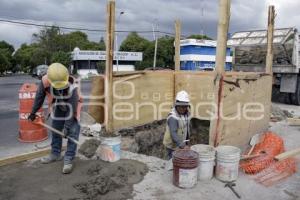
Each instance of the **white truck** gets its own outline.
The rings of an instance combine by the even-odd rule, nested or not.
[[[300,64],[300,36],[296,28],[283,28],[274,30],[273,51],[273,75],[274,79],[273,84],[273,96],[276,95],[285,96],[285,102],[297,105],[300,105],[300,76],[299,72]],[[232,48],[233,59],[232,63],[234,71],[255,72],[265,72],[267,42],[267,30],[257,30],[255,31],[243,31],[234,33],[228,41],[228,45]]]

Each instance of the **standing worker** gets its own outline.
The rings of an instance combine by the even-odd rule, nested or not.
[[[170,160],[172,157],[172,152],[179,148],[183,149],[186,145],[186,140],[189,140],[190,134],[189,128],[190,120],[190,114],[189,110],[190,106],[190,102],[188,93],[185,91],[181,91],[177,93],[176,98],[175,104],[168,116],[167,119],[167,124],[166,131],[164,135],[163,143],[167,149],[168,157]]]
[[[67,68],[63,65],[59,63],[54,63],[49,66],[46,75],[43,76],[38,88],[31,113],[28,118],[29,120],[34,121],[36,117],[36,112],[42,107],[45,97],[48,96],[48,109],[52,119],[52,127],[62,132],[66,135],[78,141],[80,131],[79,118],[80,113],[81,101],[78,88],[74,78],[70,76]],[[51,152],[48,156],[41,159],[42,164],[46,164],[61,160],[62,137],[54,132],[52,132]],[[74,142],[68,139],[67,148],[64,158],[64,163],[62,172],[65,174],[71,173],[73,169],[73,159],[75,158],[77,146]]]

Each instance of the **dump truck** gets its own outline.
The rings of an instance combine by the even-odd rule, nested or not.
[[[283,96],[285,99],[285,103],[300,105],[300,76],[299,72],[300,64],[300,35],[296,28],[282,28],[274,30],[273,49],[273,96]],[[255,72],[264,72],[266,64],[267,44],[267,30],[255,30],[253,31],[244,31],[233,33],[228,41],[228,46],[231,46],[233,56],[232,65],[234,71]]]

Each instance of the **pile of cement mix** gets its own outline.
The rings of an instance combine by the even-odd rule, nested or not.
[[[89,158],[93,157],[98,147],[101,143],[101,141],[97,139],[93,139],[95,138],[86,140],[85,141],[80,147],[78,151],[81,154],[88,158]]]
[[[86,183],[86,181],[73,185],[79,192],[83,193],[86,199],[99,199],[103,197],[103,199],[126,199],[130,196],[131,192],[129,194],[128,191],[132,191],[132,185],[141,181],[147,172],[148,171],[147,167],[143,164],[136,161],[126,160],[122,160],[116,163],[112,163],[102,162],[93,166],[86,172],[90,177]]]
[[[63,163],[59,162],[43,165],[38,162],[34,163],[31,165],[19,164],[15,164],[3,167],[0,168],[0,199],[25,200],[23,199],[38,200],[57,200],[85,200],[104,199],[108,200],[123,199],[128,199],[132,198],[133,185],[143,180],[143,178],[148,171],[148,169],[146,165],[140,162],[131,160],[121,160],[114,163],[110,163],[101,161],[85,161],[79,160],[75,162],[75,167],[73,173],[65,176],[61,172]]]
[[[286,110],[283,110],[278,107],[279,106],[273,105],[272,106],[272,114],[271,118],[276,120],[279,121],[285,120],[287,118],[293,118],[293,114]]]

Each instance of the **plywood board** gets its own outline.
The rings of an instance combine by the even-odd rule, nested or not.
[[[149,123],[155,120],[159,120],[167,117],[168,112],[169,113],[174,101],[174,71],[148,71],[138,76],[136,76],[129,79],[125,76],[121,77],[114,77],[114,84],[113,107],[112,111],[114,116],[113,120],[114,128],[117,129]]]
[[[130,74],[112,78],[114,83],[113,108],[110,112],[113,112],[113,120],[114,128],[118,129],[145,124],[157,120],[166,118],[168,113],[173,105],[176,93],[181,90],[185,90],[191,95],[191,104],[192,116],[201,119],[211,120],[210,137],[210,143],[214,144],[216,130],[218,130],[218,138],[219,144],[225,144],[241,146],[249,142],[251,136],[267,129],[269,120],[271,100],[271,94],[272,76],[266,74],[235,72],[225,73],[222,84],[222,92],[220,106],[220,119],[218,123],[218,129],[215,129],[217,120],[216,119],[217,103],[216,96],[219,86],[215,84],[216,74],[212,72],[162,71],[147,71],[140,74]],[[255,107],[253,103],[261,104],[264,109],[262,112],[254,113],[248,112],[249,119],[244,117],[245,111]],[[259,114],[264,114],[260,120],[254,120],[250,117],[254,117]]]
[[[250,74],[232,75],[232,74],[224,77],[223,93],[222,100],[222,111],[223,115],[221,119],[222,123],[220,138],[220,144],[241,146],[248,143],[251,137],[255,134],[265,131],[268,127],[270,115],[272,76],[261,74]]]
[[[197,118],[206,120],[210,120],[213,114],[212,113],[214,108],[213,101],[215,97],[214,90],[214,74],[210,72],[175,72],[175,94],[180,91],[183,90],[187,91],[190,96],[191,100],[191,112],[192,116]]]

